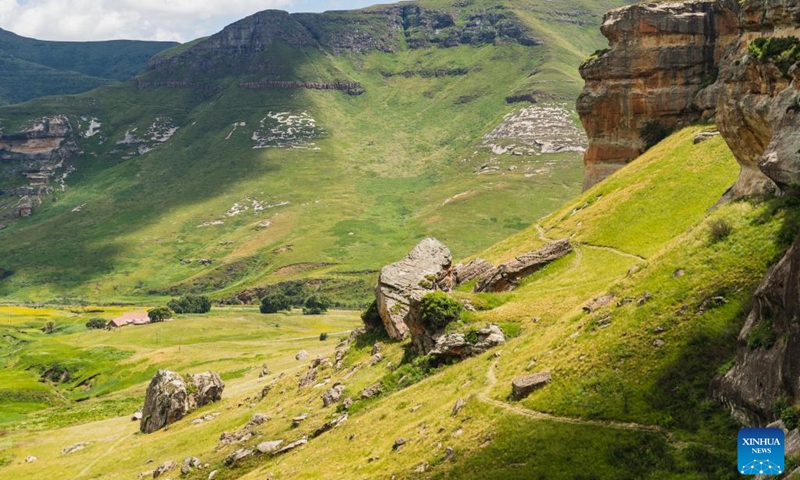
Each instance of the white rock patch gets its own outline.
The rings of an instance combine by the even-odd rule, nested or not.
[[[295,115],[290,112],[282,112],[276,113],[270,112],[259,123],[259,128],[253,134],[251,139],[254,143],[254,149],[267,148],[298,148],[319,150],[311,140],[321,137],[325,132],[316,126],[316,120],[305,112]]]
[[[492,153],[498,155],[507,154],[519,156],[546,153],[585,152],[588,142],[585,132],[578,127],[573,119],[573,112],[563,105],[554,104],[523,108],[515,113],[510,113],[504,117],[504,121],[488,134],[484,136],[484,145],[492,149]],[[509,145],[502,140],[516,140],[525,146]]]

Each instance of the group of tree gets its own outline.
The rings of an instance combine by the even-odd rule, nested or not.
[[[167,303],[167,307],[177,314],[186,314],[190,313],[201,314],[209,312],[211,308],[211,302],[208,297],[195,295],[185,295],[177,299],[173,299]]]
[[[262,298],[260,306],[261,313],[268,314],[278,313],[280,311],[290,311],[293,305],[289,298],[279,291],[273,291]],[[331,306],[332,302],[327,297],[318,294],[314,294],[307,297],[301,304],[303,315],[318,315],[326,313]]]

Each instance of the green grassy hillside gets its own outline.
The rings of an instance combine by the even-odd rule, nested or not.
[[[75,131],[86,132],[91,118],[100,123],[99,133],[86,139],[75,135],[76,153],[63,165],[75,167],[62,190],[45,197],[31,218],[2,220],[9,228],[0,231],[0,267],[8,273],[0,283],[0,296],[14,300],[40,301],[63,297],[81,297],[104,301],[154,299],[190,291],[210,293],[225,300],[249,287],[312,278],[342,306],[361,306],[368,298],[375,271],[425,236],[435,236],[448,244],[458,257],[469,256],[522,229],[581,191],[581,153],[524,153],[494,154],[490,144],[520,146],[518,139],[481,139],[523,108],[559,117],[568,125],[578,124],[572,106],[581,86],[576,65],[603,42],[596,28],[604,11],[623,1],[510,2],[478,1],[454,7],[450,1],[421,1],[422,13],[402,10],[400,30],[385,29],[386,6],[357,12],[294,16],[296,26],[273,11],[256,18],[261,22],[279,21],[269,47],[252,53],[244,46],[226,48],[219,43],[236,37],[237,24],[221,35],[163,52],[149,71],[134,81],[81,95],[36,101],[0,110],[3,131],[10,133],[32,119],[55,114],[67,115]],[[335,90],[241,88],[240,83],[269,81],[359,82],[365,92],[355,97]],[[17,201],[12,183],[24,181],[20,164],[4,163],[0,209]],[[141,136],[155,124],[179,130],[165,143],[120,144],[128,134]],[[438,10],[452,13],[455,23],[435,30],[431,19]],[[285,142],[276,138],[289,135],[289,115],[298,123],[299,138]],[[507,98],[527,94],[538,103],[508,103]],[[269,140],[257,150],[254,135]]]
[[[342,371],[324,370],[322,376],[345,384],[345,395],[357,398],[362,389],[380,381],[385,392],[376,399],[357,401],[344,424],[315,438],[311,435],[321,424],[340,415],[319,401],[323,388],[298,389],[295,373],[307,367],[292,356],[299,348],[330,355],[337,340],[319,341],[314,335],[348,329],[359,324],[353,315],[335,314],[307,323],[291,315],[258,316],[251,307],[216,310],[211,316],[189,316],[170,323],[113,332],[84,331],[80,326],[92,313],[2,309],[4,340],[18,342],[4,357],[6,375],[27,397],[3,397],[6,433],[0,446],[0,473],[78,478],[130,478],[164,461],[196,456],[211,466],[184,478],[206,478],[213,469],[221,479],[300,478],[510,478],[719,479],[738,478],[735,470],[736,426],[725,411],[706,398],[710,377],[729,368],[749,300],[760,278],[793,237],[798,225],[795,208],[783,201],[742,201],[714,206],[736,177],[736,162],[720,137],[695,145],[692,140],[704,127],[691,127],[674,134],[615,175],[524,230],[480,254],[497,262],[556,238],[571,237],[576,251],[532,276],[511,294],[483,294],[474,303],[495,307],[466,315],[464,323],[499,322],[512,337],[504,347],[458,364],[427,371],[405,356],[403,343],[384,343],[384,361],[370,367],[373,338],[362,339],[349,350]],[[147,375],[156,368],[168,366],[186,372],[217,368],[228,383],[222,404],[210,406],[161,432],[143,436],[125,414],[141,401]],[[34,379],[48,364],[47,354],[77,360],[101,347],[94,369],[83,366],[76,377],[59,386],[43,386]],[[279,458],[256,457],[228,466],[223,461],[230,452],[274,439],[293,441],[309,434],[308,444]],[[523,401],[509,400],[511,378],[547,369],[554,381]],[[220,433],[241,428],[256,411],[271,417],[254,431],[255,437],[241,444],[217,447]],[[607,292],[615,295],[613,303],[588,314],[581,307]],[[48,335],[34,329],[49,317],[62,327]],[[80,441],[90,443],[85,449],[67,456],[60,449]],[[221,413],[216,420],[197,425],[192,420],[212,411]],[[265,380],[257,377],[264,359],[274,372]],[[266,381],[276,383],[264,400],[257,399]],[[89,388],[77,388],[85,377],[100,372]],[[292,416],[310,414],[299,427],[291,427]],[[457,398],[467,400],[462,412],[451,414]],[[407,440],[400,450],[392,450],[396,438]],[[32,413],[48,402],[61,406]],[[23,463],[27,455],[39,457],[35,464]]]
[[[0,66],[4,74],[0,78],[0,105],[21,102],[44,96],[80,93],[93,89],[99,86],[130,79],[142,71],[151,57],[163,50],[175,46],[173,42],[123,41],[89,42],[58,42],[44,41],[22,37],[0,28]]]

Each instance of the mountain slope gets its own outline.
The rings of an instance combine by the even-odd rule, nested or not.
[[[294,353],[303,347],[313,354],[332,355],[333,342],[319,342],[318,333],[359,325],[352,313],[298,323],[296,315],[257,316],[253,307],[222,309],[208,316],[187,316],[173,322],[119,332],[86,332],[81,326],[91,314],[5,310],[10,318],[4,337],[25,340],[7,359],[14,382],[30,381],[31,396],[39,395],[35,369],[46,369],[54,352],[75,360],[103,345],[104,358],[74,371],[76,376],[57,387],[71,398],[91,397],[85,401],[28,416],[26,424],[9,424],[11,445],[0,451],[7,475],[68,473],[72,477],[128,478],[163,462],[195,456],[211,466],[185,478],[206,478],[215,469],[219,478],[370,478],[395,475],[399,478],[579,478],[662,478],[735,479],[735,423],[706,396],[709,379],[729,367],[735,352],[735,338],[754,287],[770,262],[785,249],[784,224],[791,224],[793,210],[780,201],[730,203],[708,212],[736,178],[735,159],[719,137],[696,145],[692,139],[705,128],[693,127],[679,132],[538,224],[480,254],[492,260],[503,260],[550,239],[573,234],[575,252],[532,276],[515,292],[472,297],[494,307],[466,317],[467,326],[499,321],[511,338],[505,346],[480,356],[426,373],[404,353],[405,345],[373,337],[362,338],[346,353],[343,370],[323,369],[331,385],[340,380],[356,401],[343,424],[318,436],[313,434],[322,424],[341,415],[333,407],[323,408],[319,397],[326,388],[298,388],[296,375],[308,369],[305,361],[294,361]],[[161,432],[142,436],[124,413],[141,401],[148,375],[163,367],[185,371],[220,370],[227,385],[224,399]],[[234,451],[278,438],[290,442],[308,435],[308,444],[280,457],[258,456],[230,465],[223,460]],[[508,400],[511,378],[538,371],[551,371],[554,381],[521,402]],[[221,433],[242,428],[257,411],[270,419],[252,430],[254,437],[239,444],[218,446]],[[53,335],[33,331],[36,315],[50,315],[62,328]],[[589,313],[580,310],[591,299],[612,292],[615,302]],[[360,399],[360,391],[380,381],[385,393],[373,399]],[[682,208],[662,208],[689,189],[695,197]],[[728,236],[713,237],[711,227],[720,220],[732,226]],[[90,442],[84,450],[65,456],[59,451],[77,441]],[[371,366],[373,341],[381,341],[384,360]],[[197,424],[192,421],[214,411],[221,413],[215,420]],[[258,376],[264,361],[274,373],[265,380]],[[624,225],[612,239],[604,234],[613,225]],[[467,401],[460,413],[451,413],[458,398]],[[292,418],[305,413],[309,418],[292,428]],[[113,360],[116,350],[129,351],[127,359]],[[273,384],[265,399],[260,398],[266,381]],[[29,454],[40,458],[34,465],[22,462]],[[392,449],[397,437],[407,441],[400,449]]]
[[[18,103],[42,96],[79,93],[118,81],[125,81],[140,73],[152,56],[165,49],[175,46],[175,42],[118,41],[94,42],[56,42],[36,40],[19,36],[11,32],[0,29],[0,63],[4,73],[0,79],[0,104]]]
[[[10,155],[4,170],[0,208],[7,214],[0,247],[5,278],[0,284],[0,295],[32,300],[71,295],[117,299],[200,291],[233,301],[253,301],[249,287],[312,277],[342,305],[362,305],[371,291],[371,271],[402,254],[405,245],[430,234],[446,240],[460,256],[473,253],[521,229],[579,191],[583,135],[577,127],[572,104],[580,89],[576,66],[601,41],[595,27],[603,10],[624,2],[528,2],[471,2],[461,7],[438,1],[324,14],[295,14],[266,11],[233,24],[215,36],[158,55],[144,75],[123,85],[103,88],[85,95],[33,102],[2,110],[4,133],[11,135],[43,116],[64,115],[72,130],[39,170],[52,176],[44,187],[36,179],[24,190],[30,156]],[[69,169],[64,187],[53,183]],[[532,120],[537,130],[529,132],[524,125]],[[99,122],[99,134],[89,126]]]

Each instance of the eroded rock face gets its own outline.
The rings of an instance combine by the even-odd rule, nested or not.
[[[563,239],[549,244],[537,251],[529,252],[486,272],[479,280],[475,287],[473,292],[501,292],[510,291],[517,287],[522,279],[531,275],[548,264],[572,252],[572,247],[568,239]]]
[[[404,339],[409,333],[409,325],[419,319],[420,301],[424,295],[436,290],[449,290],[453,283],[451,272],[452,257],[448,248],[434,238],[427,238],[421,242],[401,261],[384,267],[381,271],[376,289],[376,296],[380,315],[387,332],[392,339]]]
[[[212,371],[188,376],[189,384],[180,374],[167,370],[159,370],[149,384],[146,395],[139,429],[144,433],[151,433],[167,426],[183,418],[186,414],[195,409],[220,400],[224,384],[218,375]]]
[[[706,0],[684,3],[638,4],[611,11],[605,16],[601,31],[609,41],[609,48],[596,54],[581,66],[580,73],[587,83],[577,103],[577,109],[589,138],[589,147],[585,155],[584,188],[588,188],[607,177],[642,153],[646,146],[641,134],[647,123],[657,124],[669,131],[712,115],[716,96],[697,96],[698,92],[714,81],[718,61],[727,45],[736,36],[735,2]]]
[[[505,337],[501,329],[497,325],[491,324],[484,328],[477,330],[476,335],[477,339],[469,340],[465,334],[459,333],[449,333],[437,332],[421,344],[428,346],[428,350],[422,353],[428,353],[435,358],[442,360],[455,359],[460,360],[467,357],[480,354],[490,349],[505,344]],[[429,346],[433,344],[432,348]]]
[[[800,362],[796,361],[800,350],[800,288],[800,237],[777,265],[772,267],[755,294],[754,306],[738,338],[739,348],[734,366],[723,377],[715,379],[711,388],[712,394],[730,408],[734,417],[743,424],[763,426],[774,420],[773,405],[782,397],[800,398]],[[769,349],[750,340],[755,330],[760,338],[771,338],[774,343]]]

